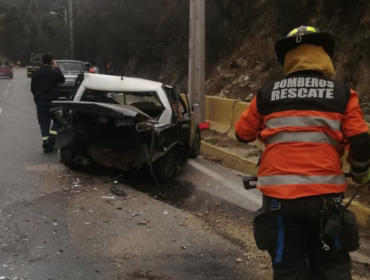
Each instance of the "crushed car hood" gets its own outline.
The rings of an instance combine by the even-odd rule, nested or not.
[[[103,103],[93,102],[86,102],[78,101],[80,102],[68,101],[53,101],[53,107],[62,107],[62,109],[71,110],[75,112],[89,113],[109,117],[114,117],[119,118],[126,117],[135,118],[139,118],[143,120],[149,120],[153,119],[140,110],[132,106],[126,105],[120,105]]]

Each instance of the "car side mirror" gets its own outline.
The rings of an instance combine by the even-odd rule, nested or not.
[[[196,101],[195,100],[192,104],[192,110],[194,110],[194,108],[199,107],[200,107],[200,102]]]

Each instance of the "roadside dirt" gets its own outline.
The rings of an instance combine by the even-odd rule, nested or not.
[[[271,279],[272,272],[270,256],[266,252],[258,250],[255,244],[253,234],[253,217],[251,212],[196,188],[188,181],[176,180],[163,186],[159,189],[154,185],[150,178],[140,180],[136,175],[130,176],[116,176],[101,178],[93,176],[81,177],[87,182],[85,191],[73,198],[75,206],[69,211],[71,216],[78,210],[83,220],[93,222],[88,226],[108,227],[108,231],[102,235],[98,232],[90,234],[90,238],[84,235],[85,230],[78,231],[78,227],[86,227],[86,225],[75,223],[74,243],[89,245],[93,239],[97,244],[96,249],[107,258],[111,258],[117,267],[126,271],[127,263],[148,259],[148,255],[169,254],[163,246],[170,246],[172,258],[177,258],[176,255],[190,254],[178,251],[181,246],[182,251],[191,250],[197,251],[197,247],[202,249],[206,242],[202,237],[201,231],[207,232],[212,240],[210,244],[217,244],[217,239],[211,236],[217,236],[240,248],[239,254],[227,246],[215,249],[230,257],[234,260],[239,259],[238,267],[243,268],[246,272],[244,279]],[[126,272],[119,274],[117,279],[170,280],[177,280],[162,271],[144,269],[144,264],[143,268],[126,275]],[[96,194],[110,196],[110,188],[112,184],[122,186],[129,196],[114,200],[96,201]],[[353,280],[369,280],[367,276],[370,272],[369,264],[353,262]],[[165,207],[170,223],[158,224],[163,220],[163,207],[165,203],[182,211],[175,212],[169,207]],[[220,256],[207,255],[207,250],[203,249],[204,257],[197,261],[204,262],[204,258],[211,262],[215,258],[220,260]],[[145,223],[144,227],[147,231],[147,235],[142,235],[136,224],[141,221]],[[163,241],[159,241],[155,237],[159,229],[165,229],[168,233],[161,233]],[[148,244],[145,238],[155,238],[158,246]],[[176,231],[173,227],[183,228],[183,233],[172,236]],[[119,225],[120,221],[125,221],[125,230]],[[177,266],[174,262],[169,261],[169,266]],[[229,265],[221,262],[216,265]],[[164,240],[171,240],[170,244]],[[85,205],[91,205],[88,209]],[[66,190],[67,196],[70,191]],[[91,216],[95,221],[91,220]]]
[[[271,279],[272,270],[268,254],[257,249],[254,242],[252,226],[253,214],[245,209],[196,188],[190,180],[178,179],[159,188],[154,185],[150,177],[145,178],[142,174],[121,174],[111,171],[90,174],[73,172],[60,165],[43,165],[31,167],[40,177],[44,195],[35,200],[3,210],[2,214],[12,213],[1,219],[2,228],[6,228],[15,233],[5,248],[14,260],[6,264],[12,267],[25,270],[30,262],[34,268],[42,270],[44,264],[58,261],[62,267],[67,262],[74,263],[76,274],[79,270],[84,275],[93,275],[88,279],[147,280],[168,280],[189,279],[189,272],[194,274],[194,279],[225,279]],[[366,280],[370,270],[369,265],[354,263],[354,280]],[[113,197],[111,186],[124,191],[127,195]]]
[[[2,210],[0,236],[5,247],[0,262],[8,267],[0,269],[0,275],[20,276],[30,274],[28,278],[43,279],[46,272],[54,279],[65,279],[64,274],[66,267],[73,267],[73,280],[86,279],[102,279],[132,280],[223,279],[267,279],[271,277],[259,277],[257,262],[246,255],[251,249],[245,248],[242,244],[214,231],[207,220],[219,219],[219,227],[227,227],[227,216],[223,223],[217,209],[223,212],[225,208],[238,212],[231,204],[215,198],[210,194],[201,192],[188,180],[176,180],[160,188],[154,185],[150,177],[140,173],[122,174],[108,170],[100,171],[92,174],[73,172],[56,163],[52,165],[36,165],[28,168],[40,176],[41,196],[20,205],[13,205]],[[243,209],[244,223],[242,220],[240,231],[244,227],[250,227],[251,214]],[[115,196],[111,192],[112,188],[122,191],[123,196]],[[58,263],[59,269],[53,270],[50,263]],[[36,278],[31,271],[41,271]],[[14,232],[14,237],[8,235],[8,231]],[[210,205],[216,209],[211,213]],[[241,259],[240,263],[236,261],[237,257]]]

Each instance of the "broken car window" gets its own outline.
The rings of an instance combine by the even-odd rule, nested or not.
[[[135,107],[143,112],[153,118],[158,118],[163,112],[164,108],[156,92],[121,92],[101,91],[86,89],[80,101],[85,101],[107,103],[112,104],[127,105]]]

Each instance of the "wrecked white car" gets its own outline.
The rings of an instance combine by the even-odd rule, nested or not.
[[[201,140],[200,131],[193,115],[193,107],[200,104],[190,106],[187,96],[179,93],[178,87],[170,87],[158,82],[135,78],[101,75],[85,73],[79,80],[74,93],[69,101],[54,101],[54,114],[58,115],[63,127],[59,132],[57,138],[56,149],[60,149],[61,162],[73,170],[93,163],[97,163],[108,167],[127,171],[131,169],[138,169],[149,167],[155,179],[159,181],[168,181],[174,177],[189,158],[196,158],[200,152]]]

